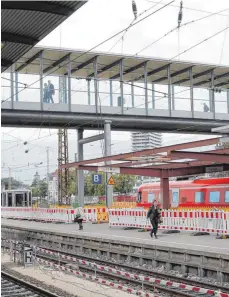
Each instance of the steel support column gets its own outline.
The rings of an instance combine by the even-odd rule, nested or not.
[[[120,88],[121,104],[121,114],[125,113],[124,112],[124,99],[123,92],[124,94],[123,85],[123,60],[121,60],[120,63]]]
[[[160,180],[160,191],[162,202],[162,208],[165,209],[169,209],[170,207],[170,203],[169,186],[169,179],[168,177],[164,178],[162,177]]]
[[[79,205],[82,207],[84,206],[84,171],[82,170],[78,170],[77,178],[78,192],[78,200]],[[83,139],[83,131],[84,130],[80,129],[78,131],[77,129],[78,139],[77,145],[78,149],[78,161],[83,161],[84,157],[83,150],[83,144],[80,144],[79,141]]]
[[[40,54],[40,105],[42,111],[43,109],[43,50]]]
[[[113,83],[111,79],[110,82],[110,106],[113,106]]]
[[[167,69],[168,83],[168,104],[169,116],[171,116],[171,69],[169,64]]]
[[[173,84],[171,87],[171,108],[174,112],[175,108],[175,87]]]
[[[152,85],[152,109],[155,109],[155,86],[153,82]]]
[[[88,105],[91,105],[91,87],[90,89],[91,80],[90,79],[86,79],[87,81],[87,89],[88,101]]]
[[[211,81],[210,96],[210,112],[213,112],[213,117],[215,120],[215,98],[214,83],[214,69],[211,73]]]
[[[148,83],[147,68],[147,62],[145,62],[144,67],[144,80],[145,96],[145,111],[147,117],[148,114]]]
[[[12,65],[11,68],[10,72],[11,88],[11,107],[13,110],[14,106],[14,65]]]
[[[227,112],[229,115],[229,89],[226,90],[227,94]]]
[[[194,96],[193,81],[193,72],[191,67],[189,71],[190,85],[190,106],[191,110],[192,118],[194,118]]]
[[[97,57],[95,57],[94,62],[94,83],[95,99],[95,103],[96,113],[98,113],[98,95],[99,97],[98,90],[98,68]]]
[[[68,110],[70,113],[71,109],[71,59],[69,54],[68,59],[68,66],[67,64],[68,68]]]
[[[134,108],[134,103],[135,105],[134,100],[134,85],[132,80],[131,85],[131,96],[132,108]]]
[[[18,94],[19,90],[18,85],[18,73],[16,70],[15,75],[15,101],[18,101]]]
[[[110,156],[111,156],[111,121],[107,120],[104,123],[105,144],[105,157]],[[105,179],[106,185],[106,205],[107,207],[111,207],[112,206],[113,198],[113,186],[111,185],[107,185],[107,183],[111,175],[110,173],[106,173],[106,181]],[[110,160],[104,163],[107,165],[111,164]]]

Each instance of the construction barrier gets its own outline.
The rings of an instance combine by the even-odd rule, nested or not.
[[[215,211],[210,212],[204,211],[183,211],[167,210],[163,210],[162,215],[163,223],[159,225],[159,229],[170,230],[197,231],[204,232],[217,233],[221,233],[225,234],[229,232],[229,214],[221,211]],[[127,209],[129,210],[121,209],[109,209],[109,227],[130,227],[144,229],[150,229],[151,225],[149,220],[147,220],[147,211],[142,209]]]
[[[11,207],[2,207],[1,210],[1,217],[6,218],[30,220],[48,222],[52,222],[69,223],[73,222],[74,219],[77,213],[77,209],[70,209],[52,208],[54,209],[46,208],[29,208],[15,207],[17,208]],[[87,222],[97,222],[97,210],[92,208],[93,209],[84,209],[84,221]]]

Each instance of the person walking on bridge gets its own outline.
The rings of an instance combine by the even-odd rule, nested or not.
[[[152,227],[152,229],[150,233],[150,236],[153,237],[153,233],[155,237],[157,240],[157,235],[158,225],[160,221],[160,219],[161,213],[156,200],[154,200],[152,205],[149,210],[147,214],[147,219],[151,219],[150,220]]]

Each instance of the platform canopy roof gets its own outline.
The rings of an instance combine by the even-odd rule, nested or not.
[[[120,61],[122,61],[123,67],[123,81],[135,81],[144,82],[144,66],[147,61],[147,70],[148,82],[153,82],[157,84],[168,84],[168,67],[170,67],[171,77],[172,84],[190,87],[190,69],[192,69],[194,86],[207,88],[211,87],[211,74],[214,70],[214,85],[223,88],[229,88],[229,66],[221,66],[206,64],[202,64],[193,62],[169,60],[151,57],[123,55],[101,52],[90,52],[82,50],[64,49],[40,47],[34,47],[21,57],[15,64],[15,68],[19,73],[36,74],[40,74],[40,53],[43,53],[44,75],[67,75],[68,71],[69,58],[71,61],[71,77],[82,78],[92,78],[94,75],[94,61],[97,57],[98,69],[98,78],[106,80],[112,79],[115,80],[120,80]]]
[[[78,9],[88,1],[87,0],[83,1],[1,1],[1,48],[2,46],[1,55],[1,71],[3,72],[35,45],[52,31]]]
[[[125,153],[122,154],[75,162],[61,165],[61,168],[75,168],[78,170],[85,170],[98,172],[102,171],[111,170],[108,172],[156,177],[163,178],[190,175],[194,175],[222,171],[229,171],[229,148],[209,150],[209,146],[215,146],[220,142],[221,138],[212,138],[203,140],[168,146],[143,150],[141,151]],[[110,164],[106,166],[105,162],[110,162]]]

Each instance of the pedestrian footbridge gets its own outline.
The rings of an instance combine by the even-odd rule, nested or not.
[[[96,52],[87,52],[74,50],[34,47],[3,73],[1,93],[2,103],[1,109],[2,115],[2,126],[12,126],[60,128],[74,128],[97,129],[102,127],[105,120],[111,120],[112,130],[121,130],[132,131],[136,130],[165,132],[196,133],[210,133],[212,128],[216,128],[229,123],[229,67],[212,65],[181,61],[159,59],[150,57],[126,56]],[[55,92],[51,98],[48,94],[50,83],[54,86]]]

